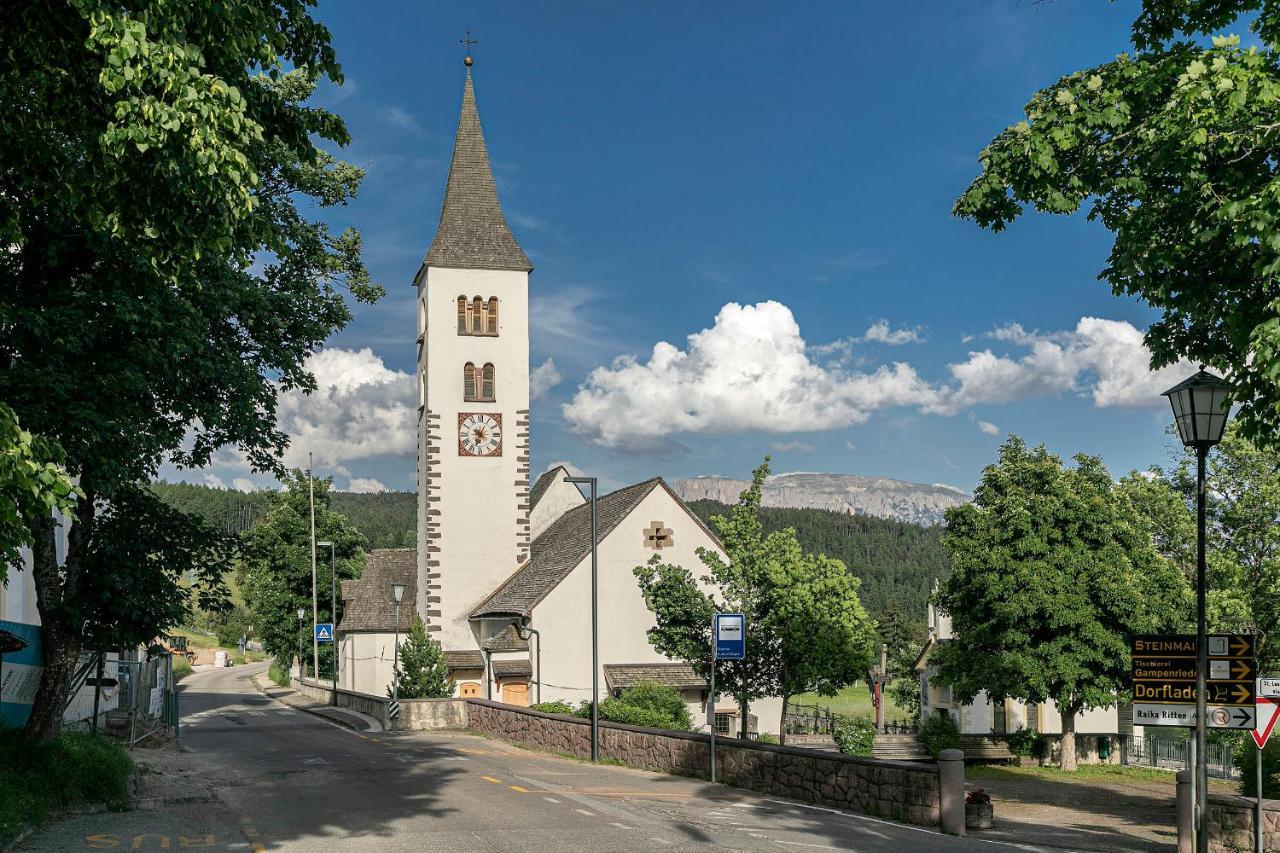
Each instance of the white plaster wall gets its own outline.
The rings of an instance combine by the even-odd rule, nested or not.
[[[563,467],[558,467],[553,481],[537,504],[530,511],[530,519],[531,539],[535,539],[567,511],[586,502],[586,500],[577,486],[564,482],[563,478],[569,474]]]
[[[385,696],[393,678],[394,633],[344,633],[339,636],[339,649],[340,657],[339,682],[341,687],[373,695]]]
[[[645,631],[654,625],[653,615],[646,607],[633,571],[657,553],[663,561],[683,566],[697,577],[704,569],[694,550],[699,546],[719,550],[713,538],[659,485],[598,545],[599,579],[599,683],[602,699],[608,694],[602,666],[609,664],[667,662],[650,644]],[[591,621],[590,560],[589,555],[534,610],[531,624],[542,632],[542,701],[560,699],[575,704],[591,697]],[[760,699],[749,710],[758,717],[761,732],[778,733],[781,698]],[[656,520],[673,530],[673,545],[658,552],[644,546],[644,530]],[[696,722],[705,724],[705,708],[691,709]],[[722,695],[717,708],[733,702]]]
[[[419,468],[418,613],[427,614],[427,625],[439,625],[442,630],[431,634],[449,650],[475,649],[478,645],[467,618],[470,611],[516,569],[523,554],[521,521],[527,522],[528,456],[518,437],[520,420],[528,420],[529,400],[528,275],[522,272],[427,268],[417,281],[426,339],[419,365],[419,377],[425,377],[425,412],[437,416],[438,446],[428,465],[425,431],[420,423]],[[457,436],[458,414],[477,412],[501,414],[503,438],[500,457],[464,457],[459,454]],[[499,334],[495,337],[457,334],[457,296],[499,298]],[[495,364],[495,403],[463,402],[463,365],[469,361],[478,365]],[[427,574],[439,574],[439,590],[430,590]],[[430,535],[425,526],[428,521],[439,523],[438,535]],[[430,595],[439,595],[441,602],[428,602]]]
[[[1084,711],[1076,716],[1075,728],[1076,734],[1118,734],[1118,709],[1114,707]],[[1040,712],[1039,731],[1046,734],[1061,734],[1062,730],[1060,713],[1056,704],[1052,700],[1041,705]]]

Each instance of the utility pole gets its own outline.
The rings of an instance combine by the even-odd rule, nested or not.
[[[317,574],[317,558],[315,524],[314,482],[312,453],[309,452],[309,467],[308,471],[309,485],[310,520],[311,577],[312,585],[313,647],[313,677],[319,679],[318,650],[319,646],[318,639],[315,634],[315,627],[318,623]]]

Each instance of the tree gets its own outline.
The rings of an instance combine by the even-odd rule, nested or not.
[[[454,683],[446,668],[441,644],[429,637],[422,619],[415,615],[411,628],[399,649],[399,667],[395,676],[398,682],[398,697],[404,699],[427,698],[446,698],[453,695]]]
[[[1100,275],[1117,295],[1136,296],[1163,312],[1145,335],[1155,368],[1184,359],[1218,368],[1232,381],[1244,435],[1262,443],[1273,443],[1280,434],[1280,210],[1273,189],[1280,169],[1280,126],[1274,121],[1280,92],[1280,1],[1274,0],[1218,0],[1212,3],[1145,0],[1130,35],[1134,50],[1105,64],[1066,75],[1035,94],[1025,107],[1026,119],[1005,129],[980,153],[982,172],[955,203],[954,213],[999,232],[1027,208],[1065,215],[1084,207],[1115,236],[1108,263]],[[1239,36],[1218,34],[1247,26],[1261,43],[1243,47]]]
[[[1054,700],[1062,716],[1062,769],[1075,770],[1074,721],[1080,710],[1114,705],[1128,684],[1130,643],[1133,635],[1178,630],[1189,623],[1192,593],[1184,576],[1155,550],[1147,523],[1119,493],[1099,459],[1079,454],[1072,469],[1042,446],[1030,450],[1018,436],[1011,436],[1001,447],[998,463],[986,467],[972,503],[947,510],[944,540],[953,570],[936,594],[937,603],[950,615],[955,636],[934,651],[940,677],[961,701],[970,701],[982,690],[997,702],[1009,697],[1035,703]]]
[[[782,694],[784,716],[787,698],[797,693],[814,691],[829,695],[863,676],[869,662],[873,626],[857,598],[858,583],[838,560],[804,553],[790,528],[764,535],[760,515],[761,488],[770,471],[768,456],[728,516],[714,516],[711,521],[719,533],[727,560],[711,548],[697,551],[707,573],[697,579],[684,567],[663,563],[656,557],[635,571],[649,609],[654,612],[657,624],[647,632],[651,643],[661,654],[688,662],[702,677],[709,677],[711,661],[711,622],[715,612],[742,612],[747,618],[746,659],[717,664],[717,686],[736,698],[742,710],[741,737],[746,737],[751,700]]]
[[[909,711],[912,717],[918,717],[920,710],[920,679],[914,665],[924,641],[924,631],[921,623],[910,620],[895,607],[890,607],[880,624],[880,638],[887,646],[889,682],[885,685],[885,692],[892,697],[898,706]]]
[[[59,465],[63,454],[56,446],[22,429],[13,410],[0,402],[0,583],[7,583],[8,571],[23,568],[20,549],[34,544],[30,526],[34,519],[46,517],[55,512],[70,514],[75,506],[77,491],[64,470]]]
[[[286,437],[276,425],[276,395],[280,390],[314,388],[305,359],[350,317],[343,291],[368,302],[380,296],[361,263],[358,233],[333,234],[312,215],[316,208],[345,204],[354,194],[362,174],[319,148],[320,143],[346,144],[347,132],[337,115],[304,105],[319,76],[342,81],[327,30],[309,16],[307,4],[110,3],[105,0],[56,0],[17,7],[0,20],[0,109],[6,117],[4,146],[0,147],[0,323],[0,395],[32,432],[57,442],[66,452],[65,467],[85,495],[68,520],[66,559],[56,559],[51,515],[29,523],[45,664],[26,731],[45,740],[57,734],[74,664],[86,639],[79,614],[93,610],[91,565],[121,567],[129,562],[100,541],[99,515],[112,512],[118,534],[110,543],[136,548],[143,530],[193,530],[138,493],[163,461],[200,468],[222,447],[234,447],[255,469],[278,471]],[[133,594],[181,596],[151,556],[117,590],[114,611],[134,611]],[[216,591],[216,578],[205,575],[198,596]]]
[[[305,628],[311,627],[312,595],[310,504],[308,475],[302,470],[293,470],[265,519],[244,534],[239,575],[242,593],[266,652],[285,662],[297,652],[299,640],[298,607],[306,611]],[[314,480],[316,540],[334,542],[334,563],[338,580],[359,578],[364,566],[366,540],[345,518],[329,509],[331,477]],[[332,581],[328,548],[317,551],[316,570],[317,603],[320,622],[340,622],[341,613],[335,614],[330,602]],[[331,672],[333,643],[321,645],[321,676]],[[309,634],[305,641],[309,658],[311,641]]]

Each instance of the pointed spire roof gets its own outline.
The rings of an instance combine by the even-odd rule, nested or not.
[[[471,74],[468,68],[452,161],[438,228],[424,262],[424,266],[474,269],[532,271],[532,265],[509,229],[501,208],[478,114]]]

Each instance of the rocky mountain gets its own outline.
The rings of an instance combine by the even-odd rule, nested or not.
[[[956,487],[940,484],[919,484],[886,478],[799,472],[771,476],[764,486],[762,502],[765,506],[820,509],[861,514],[927,525],[940,524],[946,509],[969,501],[971,496]],[[700,476],[696,478],[676,480],[671,485],[685,501],[708,499],[728,504],[736,503],[740,493],[750,485],[750,481],[716,476]]]

